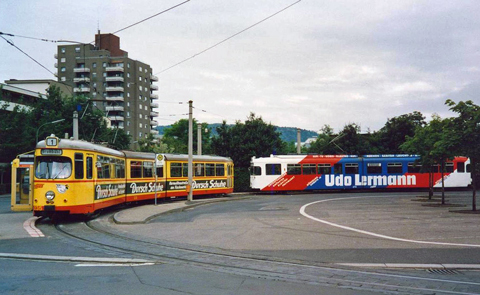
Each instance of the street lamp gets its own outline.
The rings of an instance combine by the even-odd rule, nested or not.
[[[42,127],[49,124],[55,124],[66,120],[64,119],[59,119],[61,120],[57,120],[50,122],[46,122],[48,123],[43,124],[37,128],[36,135],[36,143],[38,143],[38,135],[39,131],[41,128]]]

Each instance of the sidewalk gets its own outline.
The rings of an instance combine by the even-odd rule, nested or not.
[[[146,223],[160,215],[170,213],[182,211],[196,206],[219,202],[223,202],[237,200],[246,198],[250,198],[253,196],[246,194],[239,193],[237,194],[233,194],[229,197],[225,197],[209,199],[202,199],[190,201],[180,201],[168,203],[164,203],[161,201],[156,205],[143,205],[126,209],[115,214],[113,218],[115,223],[120,224],[141,224]]]

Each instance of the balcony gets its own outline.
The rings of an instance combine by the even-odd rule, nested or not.
[[[151,117],[158,117],[159,115],[159,113],[154,111],[151,111],[150,114]]]
[[[122,72],[122,73],[124,72],[124,68],[123,67],[115,66],[113,67],[106,67],[106,72]]]
[[[151,94],[150,97],[152,99],[158,99],[158,95],[156,94]]]
[[[72,80],[76,83],[80,83],[84,82],[88,83],[90,82],[90,78],[82,77],[80,78],[75,78]]]
[[[74,69],[74,73],[90,73],[90,68],[74,68],[73,71]]]
[[[154,135],[158,135],[159,133],[159,131],[154,129],[152,129],[151,128],[150,133]]]
[[[151,126],[158,126],[158,122],[156,121],[151,120],[150,123]]]
[[[124,82],[124,77],[120,77],[114,76],[112,77],[106,77],[105,80],[107,82]]]
[[[57,68],[58,68],[58,63],[54,63],[54,67]]]
[[[104,89],[108,92],[124,92],[124,87],[116,86],[108,86]]]
[[[118,101],[122,102],[124,101],[124,97],[118,96],[107,96],[105,99],[108,101],[113,101],[120,102]]]
[[[158,90],[158,86],[156,85],[151,84],[150,87],[151,90]]]
[[[153,81],[157,82],[159,80],[157,76],[153,75],[150,75],[150,80]]]
[[[124,121],[124,117],[122,116],[108,116],[108,119],[113,122],[116,121]]]
[[[58,59],[58,54],[56,52],[54,55],[55,60],[56,59]]]
[[[89,93],[90,91],[90,87],[78,87],[80,88],[75,88],[72,90],[76,93]]]
[[[152,103],[154,102],[150,103],[150,107],[153,108],[158,108],[159,107],[158,103]]]
[[[124,111],[124,107],[122,106],[106,106],[105,109],[107,111]]]

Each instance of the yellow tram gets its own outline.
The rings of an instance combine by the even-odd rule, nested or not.
[[[187,155],[145,153],[126,151],[119,151],[99,145],[77,140],[61,139],[51,136],[38,143],[35,152],[35,156],[33,184],[33,210],[35,216],[46,216],[50,217],[63,214],[91,214],[101,209],[127,202],[188,195]],[[193,180],[192,185],[193,195],[207,195],[227,194],[233,192],[233,163],[230,158],[215,156],[193,156]]]

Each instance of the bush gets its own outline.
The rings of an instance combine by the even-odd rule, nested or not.
[[[237,192],[243,192],[250,191],[250,172],[249,174],[248,168],[235,167],[234,176],[234,191]]]

